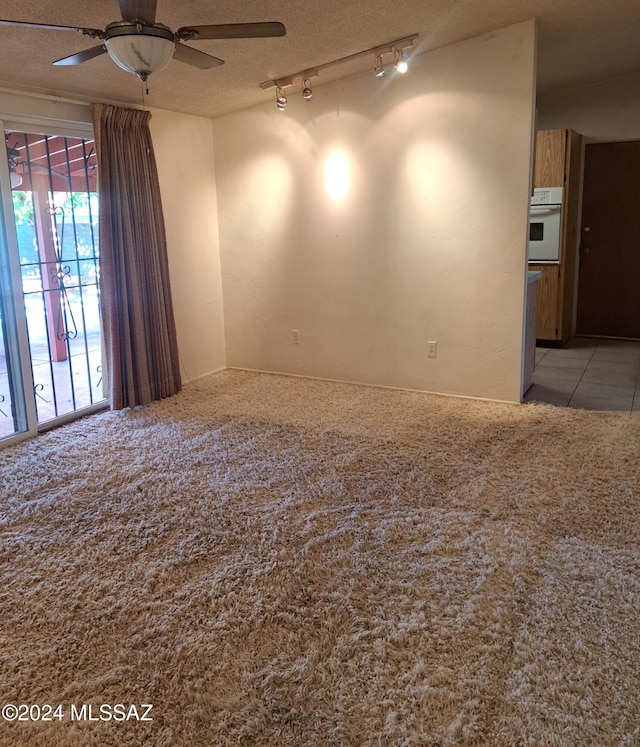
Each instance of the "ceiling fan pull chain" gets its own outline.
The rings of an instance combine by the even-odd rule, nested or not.
[[[141,89],[141,106],[143,110],[146,110],[145,95],[148,96],[149,94],[148,82],[144,79],[140,79]]]

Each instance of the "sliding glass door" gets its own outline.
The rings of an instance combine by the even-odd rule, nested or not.
[[[99,311],[98,221],[98,199],[96,191],[96,158],[92,136],[36,132],[4,124],[6,159],[2,176],[6,261],[2,268],[3,298],[3,336],[6,364],[0,374],[0,438],[10,439],[18,434],[37,432],[105,405],[102,371],[102,340]]]

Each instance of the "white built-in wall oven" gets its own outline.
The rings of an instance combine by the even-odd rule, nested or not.
[[[538,263],[556,263],[560,261],[560,255],[562,232],[562,213],[563,187],[548,187],[546,188],[536,188],[531,199],[530,212],[528,252],[528,261]]]

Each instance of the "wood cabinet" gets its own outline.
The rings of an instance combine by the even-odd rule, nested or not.
[[[543,274],[537,284],[536,293],[537,298],[536,311],[536,339],[543,340],[556,340],[558,335],[558,299],[560,268],[558,264],[550,265],[529,263],[529,269],[539,271]]]
[[[538,131],[536,135],[534,173],[534,187],[555,187],[564,185],[565,179],[565,159],[567,130],[554,130]]]
[[[543,130],[536,133],[534,172],[534,187],[562,186],[564,190],[560,262],[556,264],[545,264],[529,263],[529,269],[542,272],[542,277],[537,283],[537,308],[536,339],[558,345],[566,342],[573,333],[574,313],[577,284],[577,248],[581,155],[581,137],[571,129]]]

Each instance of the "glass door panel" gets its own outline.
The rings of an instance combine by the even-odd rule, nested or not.
[[[27,337],[21,354],[29,360],[30,371],[29,396],[33,399],[37,428],[43,429],[105,404],[101,370],[102,344],[99,309],[98,199],[96,189],[96,160],[93,139],[29,133],[13,130],[4,130],[11,189],[11,201],[15,231],[15,253],[18,259],[21,300],[16,314],[23,316]]]
[[[28,431],[28,421],[22,371],[17,320],[13,300],[13,294],[11,262],[4,230],[0,230],[0,440]],[[2,220],[0,229],[5,226]]]

